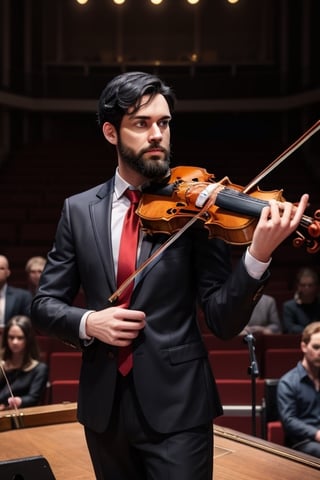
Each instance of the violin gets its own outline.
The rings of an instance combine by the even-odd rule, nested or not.
[[[232,183],[227,176],[216,183],[214,174],[210,174],[203,168],[188,166],[181,166],[172,169],[170,177],[166,178],[166,183],[155,186],[144,192],[141,199],[136,212],[140,217],[143,230],[148,234],[161,233],[171,235],[178,231],[187,223],[189,219],[197,215],[197,226],[208,230],[209,238],[217,237],[232,245],[246,245],[250,243],[262,209],[267,206],[270,199],[274,199],[280,203],[285,201],[282,190],[263,191],[256,187],[250,194],[243,193],[244,187]],[[304,214],[299,225],[306,229],[309,238],[299,232],[297,237],[294,241],[294,246],[298,247],[306,243],[308,253],[316,253],[320,248],[319,243],[316,239],[320,236],[320,210],[316,210],[314,219]],[[204,202],[210,197],[211,201],[209,206]]]
[[[196,221],[208,230],[210,237],[218,237],[231,244],[240,245],[245,245],[251,242],[254,230],[263,207],[267,205],[270,199],[274,199],[280,203],[285,201],[282,190],[262,191],[256,185],[261,180],[320,130],[320,120],[319,120],[272,162],[245,187],[231,183],[228,177],[224,177],[220,182],[215,182],[215,177],[202,168],[194,167],[177,167],[172,169],[170,177],[165,179],[166,185],[161,185],[149,191],[145,191],[138,207],[137,212],[141,219],[142,226],[148,234],[160,232],[170,234],[183,231]],[[296,230],[297,236],[292,243],[296,247],[306,244],[308,253],[315,253],[319,251],[320,245],[317,239],[320,235],[320,210],[316,210],[313,218],[303,215],[300,225],[308,236]]]
[[[115,303],[121,294],[137,276],[173,243],[181,235],[194,224],[198,227],[207,229],[209,237],[217,237],[230,244],[239,245],[246,245],[251,243],[254,231],[263,207],[268,205],[271,199],[278,201],[279,207],[285,201],[282,190],[262,191],[255,185],[309,139],[320,129],[320,119],[280,155],[245,187],[234,184],[226,177],[216,183],[214,174],[210,174],[204,168],[183,166],[173,168],[168,176],[161,183],[151,186],[144,190],[136,212],[140,218],[142,229],[148,234],[163,233],[168,235],[168,239],[129,276],[108,299],[111,304]],[[304,234],[296,230],[297,237],[292,241],[295,248],[305,245],[308,253],[315,253],[319,251],[320,245],[317,239],[320,235],[320,210],[316,210],[313,218],[305,215],[301,218],[300,225],[304,230]]]

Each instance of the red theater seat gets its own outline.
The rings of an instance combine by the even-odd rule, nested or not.
[[[271,335],[265,335],[263,340],[263,344],[264,350],[273,349],[281,349],[285,348],[294,349],[300,347],[301,335],[299,334],[275,334]]]
[[[56,380],[51,383],[50,402],[52,404],[68,402],[76,402],[78,397],[79,380]]]
[[[285,373],[291,369],[296,365],[298,361],[302,359],[302,353],[300,348],[293,349],[286,348],[282,349],[268,349],[265,351],[264,362],[264,378],[272,378],[276,379],[281,377]]]
[[[217,379],[216,382],[219,392],[221,403],[224,405],[252,405],[252,383],[250,379]],[[257,405],[261,405],[264,394],[264,379],[255,379],[255,399]]]
[[[81,364],[81,360],[82,356],[81,352],[54,352],[50,354],[49,371],[49,378],[51,385],[54,380],[78,380],[79,378]]]
[[[242,335],[236,336],[228,340],[223,340],[218,338],[212,334],[205,333],[201,335],[206,346],[208,351],[213,350],[232,350],[230,349],[236,350],[247,349],[247,345],[244,341],[244,337]]]
[[[249,354],[247,350],[218,350],[216,351],[209,351],[208,354],[209,361],[214,375],[216,379],[246,379],[250,378],[248,371],[250,365],[250,361]]]
[[[267,440],[274,443],[282,445],[286,444],[285,443],[284,436],[284,432],[280,421],[273,421],[267,423]]]
[[[36,338],[39,348],[41,353],[46,355],[47,357],[47,361],[49,364],[51,353],[56,352],[68,352],[75,353],[75,349],[69,345],[66,344],[60,340],[59,339],[43,335],[37,335]],[[77,350],[76,353],[78,353]]]

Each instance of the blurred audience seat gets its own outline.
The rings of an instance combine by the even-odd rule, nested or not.
[[[299,334],[274,334],[272,335],[265,335],[263,339],[263,350],[274,349],[282,349],[286,348],[293,349],[300,349],[301,335]]]
[[[53,381],[60,380],[77,380],[79,379],[81,363],[82,353],[80,352],[53,352],[50,354],[49,365],[49,380],[51,385]]]
[[[272,378],[276,379],[281,377],[285,373],[294,367],[295,367],[298,361],[302,359],[302,353],[300,348],[284,348],[280,349],[267,349],[264,354],[264,370],[263,372],[264,378]]]
[[[278,421],[272,421],[267,423],[267,427],[266,438],[267,441],[281,445],[285,445],[285,438],[283,428],[281,423],[278,419]]]
[[[277,388],[279,380],[278,378],[265,378],[264,381],[264,392],[262,414],[262,436],[268,441],[281,445],[285,445],[285,438],[283,429],[279,417],[277,402]]]
[[[208,354],[209,362],[212,369],[214,375],[216,379],[243,379],[250,378],[249,371],[250,361],[249,354],[246,350],[240,349],[242,350],[223,350],[209,351]]]
[[[253,400],[252,395],[252,384],[251,379],[216,379],[216,383],[218,388],[221,402],[224,405],[251,405]],[[261,405],[264,397],[264,379],[255,379],[255,399],[257,405]]]
[[[79,380],[55,380],[51,383],[50,390],[50,398],[49,402],[53,404],[62,403],[72,402],[76,402],[78,397]]]

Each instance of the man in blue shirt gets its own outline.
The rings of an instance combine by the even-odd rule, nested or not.
[[[301,349],[303,353],[303,358],[301,362],[298,362],[297,366],[282,376],[279,381],[277,392],[278,409],[284,430],[288,446],[314,456],[320,458],[320,322],[313,322],[306,326],[302,333],[301,344]]]

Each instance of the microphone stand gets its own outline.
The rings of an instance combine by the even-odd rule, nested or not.
[[[244,338],[244,340],[248,345],[250,361],[250,365],[248,368],[248,374],[251,375],[251,380],[252,402],[252,435],[256,437],[256,379],[259,375],[259,371],[255,353],[255,348],[254,344],[255,340],[254,336],[251,334],[247,334]]]

